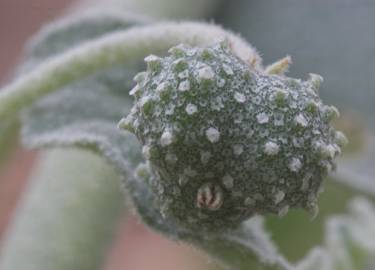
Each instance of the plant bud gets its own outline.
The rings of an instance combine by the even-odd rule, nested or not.
[[[329,122],[338,114],[337,110],[324,105],[318,95],[317,89],[322,79],[316,74],[306,81],[270,74],[255,69],[235,56],[226,42],[221,43],[205,48],[191,48],[181,45],[170,50],[170,55],[163,58],[154,56],[146,58],[148,65],[148,71],[136,77],[138,83],[132,92],[135,98],[135,104],[130,114],[120,122],[120,126],[134,133],[142,144],[150,168],[151,178],[149,183],[157,195],[160,210],[165,217],[174,220],[184,227],[209,231],[231,229],[255,214],[271,214],[285,215],[290,208],[301,207],[316,213],[317,196],[324,176],[335,166],[334,159],[339,153],[344,136],[334,130]]]

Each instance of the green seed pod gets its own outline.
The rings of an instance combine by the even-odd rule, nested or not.
[[[149,164],[151,176],[150,184],[157,195],[161,213],[167,218],[171,218],[186,228],[210,231],[233,228],[255,214],[274,214],[285,215],[290,207],[301,207],[313,212],[317,210],[316,204],[323,177],[335,167],[334,159],[340,152],[340,146],[345,140],[344,135],[334,131],[329,122],[338,114],[337,109],[322,104],[317,91],[322,78],[314,73],[307,82],[278,75],[270,75],[255,69],[235,56],[226,41],[208,48],[190,48],[182,45],[172,48],[168,57],[149,56],[145,59],[148,65],[148,70],[137,75],[135,79],[138,83],[131,93],[135,98],[135,104],[130,114],[120,122],[119,126],[135,133],[143,147],[143,153]]]

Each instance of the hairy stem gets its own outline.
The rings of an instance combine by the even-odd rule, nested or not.
[[[124,210],[124,200],[119,187],[121,182],[111,166],[107,165],[103,160],[92,153],[80,150],[53,150],[47,152],[41,159],[31,180],[30,185],[15,215],[15,219],[0,251],[0,270],[77,270],[90,270],[101,269],[105,253],[113,235],[115,227],[118,223]]]
[[[182,43],[199,46],[203,46],[211,44],[225,38],[228,39],[233,48],[234,52],[245,61],[252,63],[259,57],[254,49],[242,39],[237,36],[214,25],[199,23],[161,23],[156,25],[134,27],[128,30],[116,32],[83,44],[62,54],[52,58],[40,65],[33,71],[21,77],[0,91],[0,119],[4,119],[5,117],[17,112],[40,97],[102,69],[121,63],[129,63],[134,60],[138,60],[148,54],[153,53],[160,53],[172,46]]]

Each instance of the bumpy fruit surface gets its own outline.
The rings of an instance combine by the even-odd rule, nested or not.
[[[159,207],[164,217],[173,219],[183,227],[210,231],[228,229],[236,226],[253,215],[274,213],[282,216],[292,207],[301,207],[314,212],[323,177],[335,166],[334,159],[340,152],[340,145],[346,139],[341,132],[336,132],[329,123],[338,113],[334,107],[323,105],[317,93],[321,77],[312,73],[309,80],[304,81],[276,75],[269,75],[260,70],[256,70],[235,56],[226,41],[213,46],[204,48],[190,48],[182,45],[172,48],[168,57],[148,56],[145,60],[148,66],[147,71],[135,76],[137,84],[131,93],[135,98],[135,104],[130,114],[120,122],[119,126],[135,133],[143,147],[143,153],[148,162],[151,174],[150,184],[157,195]]]

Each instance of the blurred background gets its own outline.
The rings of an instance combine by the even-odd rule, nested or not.
[[[157,19],[198,19],[216,22],[242,35],[260,51],[266,65],[289,54],[294,60],[288,76],[306,79],[309,72],[321,74],[325,80],[320,94],[327,103],[335,104],[346,117],[347,121],[344,125],[354,133],[364,129],[366,134],[373,134],[375,124],[375,0],[266,0],[104,0],[84,0],[79,2],[71,0],[0,0],[0,85],[10,79],[17,63],[21,60],[23,48],[26,42],[43,24],[68,12],[87,8],[95,4],[105,7],[109,1],[116,2],[127,12],[145,15]],[[134,217],[120,226],[116,240],[108,255],[105,269],[129,269],[134,270],[153,269],[215,269],[214,265],[208,264],[205,259],[185,245],[173,243],[151,232],[138,223]],[[37,153],[18,148],[0,169],[0,240],[12,217],[12,213],[27,183],[27,178]],[[367,136],[359,136],[359,143]]]

